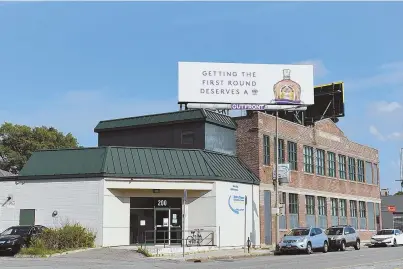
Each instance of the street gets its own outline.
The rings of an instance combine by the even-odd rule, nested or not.
[[[266,269],[292,269],[299,268],[322,269],[335,269],[339,268],[360,269],[370,268],[377,269],[392,269],[403,268],[403,247],[395,248],[376,248],[372,249],[364,248],[359,251],[351,250],[350,249],[345,252],[317,253],[310,255],[267,256],[235,260],[225,260],[196,263],[185,262],[143,257],[133,251],[126,250],[106,249],[100,249],[49,258],[24,258],[0,257],[0,268],[9,268],[18,269],[22,268],[39,269],[47,268],[52,269],[72,269],[77,268],[84,269],[112,268],[116,269],[137,268],[141,269],[156,268],[173,268],[177,269],[186,268],[202,269],[213,268],[222,269],[226,268],[239,269],[253,269],[257,268]]]

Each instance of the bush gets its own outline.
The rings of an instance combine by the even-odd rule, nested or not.
[[[43,253],[50,254],[70,250],[86,248],[90,248],[94,247],[96,235],[91,231],[78,223],[72,224],[68,223],[59,228],[52,228],[46,229],[37,237],[32,240],[28,249],[22,250],[22,254],[33,255],[47,255]]]

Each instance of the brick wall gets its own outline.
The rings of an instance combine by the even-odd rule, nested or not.
[[[315,127],[307,127],[294,123],[285,120],[279,119],[278,127],[279,139],[284,139],[284,145],[285,161],[288,161],[287,141],[291,141],[297,143],[297,161],[298,171],[292,171],[290,187],[358,196],[376,199],[380,199],[380,191],[379,184],[369,184],[356,181],[339,179],[339,172],[338,155],[340,154],[376,164],[380,163],[377,150],[354,142],[349,140],[339,128],[330,120],[323,120],[316,123]],[[274,140],[275,136],[275,117],[270,115],[259,112],[254,112],[251,116],[236,118],[238,126],[236,133],[237,141],[237,152],[239,157],[260,179],[262,184],[272,185],[272,172],[274,162],[275,150]],[[304,145],[325,150],[325,157],[326,161],[325,168],[327,173],[327,151],[336,153],[336,177],[331,177],[316,175],[303,172],[303,149]],[[263,135],[268,135],[270,138],[270,165],[263,165]],[[305,197],[300,194],[299,201],[299,221],[301,226],[306,224],[305,217]],[[264,242],[264,204],[261,203],[261,213],[260,217],[262,242]],[[328,198],[328,224],[331,223],[330,198]],[[366,238],[374,233],[362,231],[362,235]],[[272,238],[275,239],[275,222],[273,217],[273,233]],[[349,201],[347,201],[347,217],[349,217]],[[272,195],[272,203],[274,206],[275,200],[274,195]],[[314,156],[314,164],[316,164],[316,153]],[[287,217],[287,229],[289,226],[289,220]],[[346,173],[348,174],[348,159]],[[373,174],[378,173],[374,169]],[[288,215],[288,207],[286,211]]]

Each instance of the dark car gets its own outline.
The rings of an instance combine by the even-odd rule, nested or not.
[[[29,246],[31,239],[35,236],[41,233],[46,227],[40,225],[36,225],[28,226],[20,225],[22,226],[14,226],[7,229],[0,234],[0,252],[9,252],[14,255],[18,253],[22,247],[26,247]]]

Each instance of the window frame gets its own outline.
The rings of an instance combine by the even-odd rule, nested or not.
[[[269,166],[270,164],[270,136],[266,135],[263,135],[263,165]]]
[[[316,174],[321,176],[325,176],[326,174],[326,167],[325,150],[319,149],[317,147],[316,152]]]
[[[338,200],[340,199],[336,198],[332,198],[330,199],[331,205],[331,216],[335,216],[335,217],[337,216],[338,218],[339,211],[339,207]],[[335,214],[337,215],[334,215]]]
[[[338,199],[339,201],[339,216],[342,217],[347,217],[347,200],[345,199]]]
[[[360,218],[367,218],[367,214],[366,203],[365,201],[359,201],[359,214]],[[364,205],[363,207],[361,206]]]
[[[339,154],[338,156],[339,168],[339,178],[342,179],[347,179],[347,159],[346,155]]]
[[[281,164],[285,163],[285,143],[284,139],[278,138],[279,145],[277,146],[277,141],[274,137],[274,141],[275,149],[277,148],[277,151],[276,157],[278,158],[278,163]]]
[[[298,214],[299,212],[298,194],[294,193],[289,193],[288,205],[289,209],[289,214]]]
[[[336,154],[333,152],[328,151],[327,153],[328,161],[328,176],[331,177],[336,177]],[[332,159],[331,157],[332,155]]]
[[[350,217],[353,218],[357,218],[358,216],[358,214],[357,201],[353,200],[348,201],[350,202]]]
[[[356,159],[352,157],[348,157],[348,179],[352,181],[356,181]],[[351,171],[353,167],[353,171],[351,173]],[[352,160],[354,162],[349,162]]]
[[[316,215],[315,212],[315,196],[309,195],[305,195],[306,210],[306,214],[309,215]]]
[[[363,160],[359,159],[356,160],[357,168],[357,181],[360,182],[364,183],[365,181],[365,162]]]
[[[318,216],[327,216],[327,201],[326,197],[320,196],[318,196]]]
[[[313,147],[304,145],[303,150],[303,152],[304,172],[312,174],[314,174],[314,154]],[[307,162],[308,161],[310,162]]]
[[[288,162],[290,165],[290,169],[296,171],[298,170],[298,158],[297,151],[298,153],[297,143],[292,141],[287,141],[288,160]]]

